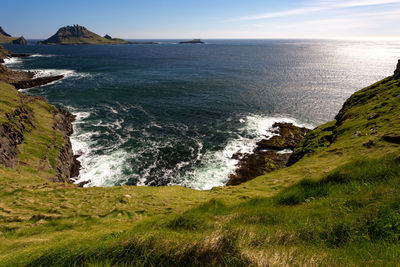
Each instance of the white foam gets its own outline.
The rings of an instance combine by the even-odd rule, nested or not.
[[[4,60],[4,64],[8,66],[10,66],[20,64],[22,63],[22,58],[16,57],[13,57],[9,58],[5,58]]]
[[[45,54],[33,54],[28,57],[46,57],[44,58],[50,57],[54,57],[57,55]]]
[[[276,135],[272,126],[276,122],[283,122],[292,123],[295,125],[303,127],[312,128],[312,125],[300,123],[294,119],[285,117],[265,117],[257,115],[253,115],[239,120],[244,125],[240,130],[241,134],[235,138],[229,141],[223,150],[213,152],[209,151],[204,154],[201,159],[202,163],[202,167],[196,169],[187,175],[182,182],[182,185],[200,190],[207,190],[219,186],[225,185],[229,178],[230,174],[233,174],[237,167],[238,161],[237,159],[233,159],[232,156],[237,153],[251,153],[255,148],[258,141]],[[291,151],[283,151],[285,154]]]
[[[74,134],[70,137],[74,154],[81,156],[77,159],[81,162],[81,168],[79,176],[75,180],[76,183],[91,181],[84,186],[98,186],[107,187],[116,185],[117,182],[124,183],[121,179],[123,175],[122,174],[125,164],[125,160],[128,156],[128,153],[121,149],[115,149],[128,140],[120,140],[120,142],[113,147],[104,151],[104,154],[98,154],[96,149],[97,145],[94,137],[98,136],[101,134],[95,131],[91,132],[86,132],[81,129],[81,126],[85,123],[85,119],[89,118],[91,114],[90,111],[79,111],[71,107],[67,107],[76,118],[73,123],[74,127]],[[117,125],[113,127],[120,127]]]
[[[92,75],[88,73],[80,73],[73,70],[65,69],[31,69],[26,71],[30,71],[34,73],[34,78],[45,77],[51,76],[64,75],[64,78],[74,77],[77,78],[83,78],[92,77]]]

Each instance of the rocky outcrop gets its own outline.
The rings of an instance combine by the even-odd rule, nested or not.
[[[394,73],[394,79],[400,79],[400,60],[398,60],[398,63],[396,69]]]
[[[58,76],[52,76],[35,78],[35,79],[22,80],[9,83],[12,84],[15,88],[19,89],[23,89],[40,86],[59,80],[63,78],[65,76],[61,75],[56,75]]]
[[[240,160],[237,168],[234,174],[230,175],[229,180],[226,185],[238,185],[247,181],[255,178],[259,176],[285,167],[287,162],[289,158],[290,153],[286,153],[280,154],[272,150],[268,151],[262,151],[258,150],[251,154],[245,154]]]
[[[305,136],[310,130],[306,128],[302,127],[297,127],[290,123],[276,123],[272,126],[276,129],[275,134],[279,134],[269,139],[265,139],[257,143],[258,149],[266,149],[281,150],[286,148],[293,149],[302,141]]]
[[[75,120],[75,116],[63,109],[57,109],[54,113],[54,123],[53,128],[63,134],[64,142],[64,146],[61,148],[59,157],[56,164],[58,173],[57,178],[57,182],[71,182],[70,179],[79,175],[79,171],[81,167],[81,163],[77,160],[78,156],[73,154],[72,146],[69,137],[73,132],[72,122]]]
[[[104,37],[105,39],[112,40],[113,39],[110,35],[106,34]]]
[[[34,78],[35,74],[33,72],[25,71],[15,71],[10,69],[4,65],[0,65],[0,81],[2,81],[11,84],[18,89],[23,89],[40,86],[56,81],[65,77],[62,75]],[[0,46],[0,63],[3,63],[5,58],[16,57],[29,57],[29,54],[21,53],[13,53],[6,50]]]
[[[24,131],[29,127],[35,127],[31,109],[24,106],[20,106],[11,113],[6,115],[8,121],[0,125],[0,163],[10,168],[14,168],[18,161],[18,145],[22,143],[24,139]]]
[[[257,146],[251,154],[245,154],[237,153],[232,157],[239,160],[238,167],[234,174],[230,175],[227,185],[237,185],[267,173],[286,167],[287,163],[289,160],[291,153],[284,153],[283,149],[293,149],[301,142],[310,130],[306,128],[294,126],[292,123],[275,123],[273,126],[277,135],[269,139],[264,139],[257,143]]]
[[[27,43],[26,39],[24,37],[20,37],[12,41],[12,44],[19,45],[26,45]]]
[[[10,114],[6,114],[7,122],[2,123],[0,126],[0,163],[9,168],[15,168],[18,163],[19,150],[18,146],[23,143],[26,133],[31,131],[36,128],[34,120],[35,115],[34,112],[27,104],[34,101],[47,101],[41,97],[33,97],[20,94],[21,100],[21,105]],[[68,112],[62,109],[55,109],[53,113],[54,117],[53,129],[57,131],[62,135],[63,139],[62,145],[59,149],[59,155],[56,162],[56,169],[57,175],[50,180],[57,182],[71,182],[71,178],[78,176],[81,164],[77,159],[77,156],[73,154],[72,146],[69,137],[73,132],[72,123],[75,117]],[[56,140],[52,141],[56,146]]]
[[[0,34],[5,35],[3,36],[11,37],[11,35],[5,32],[1,26],[0,27]]]
[[[11,52],[9,52],[9,51],[5,49],[0,45],[0,63],[3,63],[5,58],[7,58],[11,56]]]

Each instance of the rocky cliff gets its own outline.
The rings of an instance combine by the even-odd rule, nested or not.
[[[2,27],[0,25],[0,44],[12,44],[23,45],[27,44],[27,42],[23,36],[19,37],[14,37],[4,31]]]
[[[69,137],[73,132],[72,123],[74,119],[73,115],[63,109],[59,109],[47,103],[46,99],[39,97],[28,96],[17,91],[16,88],[27,88],[44,84],[62,78],[62,76],[48,77],[44,77],[33,79],[34,74],[30,72],[18,71],[11,70],[4,65],[0,65],[0,163],[6,167],[18,170],[25,169],[33,169],[42,177],[55,182],[69,182],[71,178],[79,175],[80,164],[73,152],[71,143]],[[13,54],[0,46],[0,59],[2,59],[13,56]],[[16,56],[25,56],[23,53]]]
[[[290,123],[275,123],[273,126],[276,135],[271,138],[262,140],[257,143],[257,146],[252,153],[246,154],[237,153],[232,157],[239,160],[237,169],[236,169],[234,174],[230,175],[227,185],[238,185],[261,175],[286,167],[292,154],[292,153],[285,152],[293,149],[301,143],[310,130],[303,127],[298,127]]]
[[[0,34],[6,36],[7,37],[11,37],[11,35],[5,32],[1,26],[0,27]]]
[[[72,127],[74,116],[68,112],[62,109],[58,109],[51,105],[42,97],[38,97],[28,96],[18,92],[11,86],[4,83],[0,82],[0,87],[1,91],[0,96],[6,103],[7,97],[12,100],[7,104],[7,110],[0,118],[0,163],[9,168],[16,169],[23,167],[37,168],[37,171],[44,173],[42,177],[55,182],[69,182],[71,178],[79,175],[80,164],[74,155],[69,137],[73,132]]]
[[[400,77],[400,60],[398,60],[398,63],[396,69],[394,73],[394,79],[399,79]]]

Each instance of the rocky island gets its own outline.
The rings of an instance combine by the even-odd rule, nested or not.
[[[192,39],[194,40],[186,41],[179,42],[179,44],[205,44],[204,42],[199,39]]]
[[[95,33],[90,31],[86,28],[82,26],[76,25],[71,26],[66,26],[59,29],[54,35],[47,39],[43,41],[39,41],[38,44],[53,45],[64,45],[85,44],[96,45],[103,44],[107,45],[108,44],[128,44],[129,42],[125,40],[117,38],[111,38],[111,36],[107,35],[103,37]]]
[[[27,42],[23,36],[19,37],[13,37],[9,34],[5,32],[1,26],[0,27],[0,44],[11,44],[22,45],[26,45],[27,43]]]

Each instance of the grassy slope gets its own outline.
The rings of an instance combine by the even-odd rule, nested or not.
[[[236,187],[215,188],[209,191],[197,191],[180,187],[149,188],[145,187],[81,188],[48,182],[25,166],[20,166],[15,170],[0,168],[0,265],[11,266],[32,264],[57,265],[87,264],[94,266],[134,265],[181,265],[185,264],[238,265],[256,264],[289,265],[394,265],[400,254],[399,236],[400,232],[400,196],[399,192],[400,174],[399,154],[400,145],[381,140],[384,135],[400,135],[400,81],[387,79],[360,91],[347,101],[343,122],[339,124],[330,123],[311,132],[306,143],[299,148],[311,153],[292,166],[260,177]],[[37,144],[24,144],[23,151],[33,149]],[[12,102],[12,92],[0,97]],[[10,105],[0,105],[2,113]],[[41,116],[36,118],[40,124],[46,116]],[[329,147],[327,140],[335,140]],[[6,87],[2,83],[1,92]]]
[[[5,36],[1,34],[0,35],[0,44],[8,44],[17,39],[16,37],[11,37]]]

